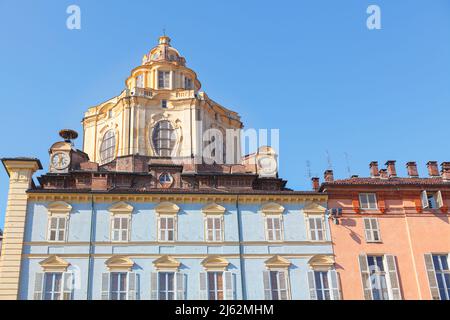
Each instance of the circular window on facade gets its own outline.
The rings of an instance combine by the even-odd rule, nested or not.
[[[171,174],[165,172],[165,173],[160,174],[159,179],[159,181],[160,185],[164,188],[169,188],[172,186],[173,182],[173,178]]]
[[[103,164],[111,162],[115,158],[116,142],[115,134],[113,130],[110,130],[105,133],[100,148],[100,155],[101,163]]]
[[[158,122],[155,126],[152,133],[152,141],[154,149],[156,155],[164,157],[169,157],[171,156],[176,143],[176,134],[172,125],[170,121],[164,120]]]

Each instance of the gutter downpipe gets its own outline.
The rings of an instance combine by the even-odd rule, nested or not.
[[[87,300],[92,300],[92,293],[93,273],[93,266],[94,268],[93,261],[93,241],[95,229],[94,219],[95,215],[94,200],[92,193],[91,195],[91,212],[90,231],[89,250],[88,269],[88,273],[87,277],[88,281],[87,286]]]
[[[242,300],[246,300],[247,299],[246,295],[246,291],[245,270],[245,266],[243,258],[243,247],[242,226],[242,218],[239,206],[239,195],[237,195],[236,198],[236,207],[238,227],[239,252],[239,256],[241,273],[241,277],[242,296]]]

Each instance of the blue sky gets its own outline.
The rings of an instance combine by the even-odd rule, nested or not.
[[[0,89],[2,120],[0,128],[0,157],[29,156],[40,158],[46,170],[48,166],[48,147],[59,138],[57,132],[62,128],[72,128],[81,132],[80,122],[85,110],[120,93],[130,70],[139,64],[142,56],[155,45],[164,27],[173,44],[186,57],[188,66],[196,71],[208,95],[223,105],[240,113],[247,128],[280,128],[280,176],[289,180],[288,186],[295,189],[310,189],[307,166],[309,160],[312,175],[322,175],[330,159],[337,178],[348,177],[348,165],[352,174],[367,175],[369,161],[397,160],[398,173],[404,175],[406,161],[418,161],[420,175],[425,175],[427,160],[449,161],[450,77],[450,0],[427,0],[367,1],[363,0],[257,1],[146,1],[142,0],[112,1],[101,0],[39,1],[0,0]],[[367,8],[371,3],[381,7],[382,30],[368,30],[366,26]],[[66,25],[66,9],[71,3],[81,7],[81,30],[67,30]],[[2,226],[9,182],[3,169],[0,174],[0,226]]]

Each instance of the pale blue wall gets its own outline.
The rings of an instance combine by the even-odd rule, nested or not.
[[[157,203],[130,203],[134,208],[132,216],[131,244],[114,244],[109,241],[110,216],[108,209],[111,205],[105,203],[95,204],[93,211],[90,203],[73,203],[68,226],[68,241],[76,244],[65,244],[45,243],[48,218],[46,202],[35,202],[28,205],[24,252],[25,256],[22,266],[20,294],[21,299],[33,299],[35,273],[43,271],[38,263],[51,254],[59,254],[80,273],[79,285],[74,294],[74,299],[86,299],[88,295],[87,291],[89,268],[88,258],[91,227],[91,216],[95,215],[93,251],[95,255],[91,272],[93,281],[92,286],[92,299],[101,299],[101,273],[107,272],[105,261],[113,254],[127,255],[135,262],[134,271],[139,275],[140,299],[150,299],[150,273],[154,271],[153,261],[160,255],[174,255],[181,264],[180,272],[187,274],[187,299],[199,299],[199,273],[204,271],[201,262],[206,255],[239,255],[238,209],[241,215],[242,225],[242,253],[246,255],[243,261],[245,276],[245,288],[241,287],[241,263],[239,258],[227,258],[230,263],[229,271],[235,272],[236,298],[241,300],[246,292],[246,299],[264,299],[263,274],[265,267],[264,261],[275,254],[296,256],[287,258],[293,263],[289,270],[291,295],[293,299],[310,299],[307,281],[308,260],[315,254],[332,254],[331,242],[315,243],[307,242],[305,219],[302,210],[304,203],[279,203],[287,209],[283,215],[285,243],[265,243],[264,218],[260,211],[261,204],[240,204],[238,208],[233,204],[221,204],[227,209],[224,216],[225,242],[235,242],[229,245],[204,245],[204,218],[201,209],[206,204],[178,204],[180,208],[178,215],[178,241],[173,244],[156,244],[157,217],[154,209]],[[201,242],[198,244],[179,245],[181,242]],[[260,244],[248,244],[249,241],[260,242]],[[328,239],[330,239],[329,230],[327,222]],[[185,258],[193,255],[198,255],[191,258]]]

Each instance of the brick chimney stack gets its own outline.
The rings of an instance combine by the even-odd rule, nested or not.
[[[334,180],[333,170],[326,170],[324,173],[324,178],[325,182],[333,182]]]
[[[370,162],[369,166],[370,170],[370,174],[372,178],[378,177],[379,175],[378,167],[378,163],[377,161],[373,161],[371,162]]]
[[[311,178],[312,182],[312,187],[314,191],[318,191],[319,189],[320,181],[319,183],[320,179],[317,177],[313,177]]]
[[[379,174],[380,178],[383,179],[387,179],[388,177],[388,173],[387,169],[380,169]]]
[[[450,181],[450,162],[442,162],[441,165],[441,173],[443,180],[448,181]]]
[[[396,161],[394,160],[390,160],[385,163],[385,164],[387,167],[388,178],[389,177],[395,177],[397,176],[396,172],[396,168],[395,165]]]
[[[427,164],[428,172],[430,177],[439,177],[439,174],[438,165],[437,161],[429,161]]]
[[[407,170],[407,172],[408,176],[412,178],[419,177],[417,166],[416,162],[407,162],[406,166]]]

